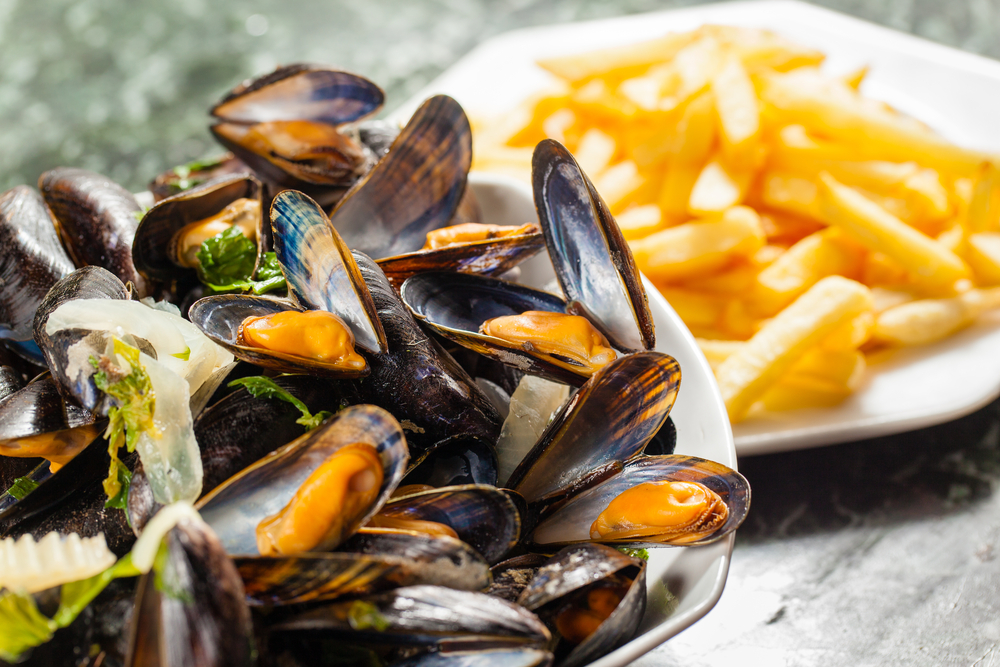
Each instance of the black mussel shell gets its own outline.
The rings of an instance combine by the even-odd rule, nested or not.
[[[365,78],[348,72],[299,63],[280,67],[273,72],[241,84],[228,93],[225,98],[211,109],[211,115],[233,122],[248,123],[303,119],[337,125],[359,120],[377,111],[383,104],[384,94],[378,86]]]
[[[675,401],[680,382],[680,366],[674,358],[660,352],[642,352],[619,358],[596,372],[551,421],[536,444],[507,480],[507,486],[523,495],[528,502],[547,504],[555,502],[621,469],[623,463],[639,454],[665,421]]]
[[[287,373],[303,373],[341,378],[349,378],[367,375],[369,371],[368,367],[357,370],[344,368],[329,362],[246,345],[242,340],[241,329],[245,320],[251,317],[262,317],[289,310],[305,310],[288,300],[244,295],[223,294],[205,297],[194,303],[188,311],[188,317],[205,335],[243,361],[263,367]]]
[[[438,487],[472,484],[493,486],[497,485],[498,465],[494,444],[473,436],[458,435],[438,443],[422,460],[412,465],[401,485],[412,484],[422,484]]]
[[[41,196],[32,188],[22,185],[9,190],[0,197],[0,336],[19,341],[30,340],[35,310],[53,285],[75,269],[59,240],[55,222]]]
[[[539,569],[548,559],[545,555],[533,553],[527,553],[503,561],[491,567],[491,573],[493,580],[486,592],[516,603],[522,592],[532,580]]]
[[[159,665],[163,667],[186,667],[194,665],[210,667],[249,667],[255,663],[256,654],[250,612],[246,603],[242,583],[234,565],[208,527],[196,521],[184,520],[165,536],[166,556],[157,570],[144,575],[139,581],[135,610],[130,627],[127,666]]]
[[[451,356],[421,328],[375,262],[361,253],[353,253],[360,271],[368,286],[386,335],[387,353],[367,356],[372,374],[356,383],[360,397],[366,402],[381,406],[392,413],[405,428],[412,464],[421,461],[429,452],[459,436],[477,439],[494,447],[503,421],[495,409],[477,385]],[[476,458],[484,461],[485,455]]]
[[[58,222],[60,234],[69,253],[77,266],[95,265],[107,269],[125,283],[132,282],[140,298],[152,293],[146,280],[136,270],[132,257],[132,246],[138,223],[137,215],[142,209],[131,193],[105,176],[81,169],[60,167],[42,174],[39,179],[39,190]]]
[[[507,648],[476,650],[444,651],[425,653],[393,663],[393,667],[549,667],[553,660],[552,654],[541,649],[518,647],[520,648]]]
[[[236,174],[217,178],[163,200],[147,211],[138,226],[132,248],[133,260],[137,269],[149,278],[167,281],[185,277],[193,281],[195,270],[178,265],[174,249],[174,236],[186,225],[206,219],[219,213],[229,204],[242,198],[261,200],[261,184],[253,177],[247,174]],[[259,240],[264,224],[262,216],[258,226],[257,234]]]
[[[556,141],[547,138],[536,146],[532,162],[532,179],[536,208],[556,274],[569,303],[569,311],[588,318],[619,350],[630,351],[653,348],[655,344],[654,326],[645,291],[631,252],[607,206],[569,151]]]
[[[471,161],[471,127],[462,107],[450,97],[437,95],[424,102],[397,137],[387,155],[345,195],[331,214],[330,220],[349,247],[377,259],[417,250],[423,246],[428,231],[445,225],[451,219],[462,198]]]
[[[275,239],[275,253],[287,281],[290,295],[306,308],[326,311],[335,314],[348,324],[359,347],[373,353],[385,352],[386,337],[369,290],[353,256],[318,204],[302,192],[286,191],[279,194],[272,203],[270,217]]]
[[[497,562],[519,542],[521,522],[516,506],[503,491],[491,486],[463,485],[428,490],[390,499],[379,512],[379,516],[394,519],[429,521],[450,526],[462,541],[472,546],[491,564]]]
[[[514,367],[523,372],[578,386],[586,380],[588,371],[574,360],[556,355],[547,355],[495,337],[479,333],[480,325],[492,318],[519,314],[529,310],[567,313],[567,304],[558,296],[519,284],[478,275],[445,273],[423,273],[405,280],[400,292],[401,297],[415,317],[444,337],[483,355]]]

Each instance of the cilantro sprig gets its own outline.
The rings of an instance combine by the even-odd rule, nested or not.
[[[333,414],[328,411],[319,411],[314,416],[303,402],[279,386],[272,380],[264,376],[252,376],[235,380],[229,383],[228,387],[243,386],[252,396],[280,400],[290,403],[300,411],[303,415],[295,422],[305,427],[307,431],[311,430],[317,427],[326,419]]]
[[[232,226],[213,237],[205,240],[197,252],[199,279],[214,292],[250,291],[258,295],[286,287],[284,276],[273,252],[265,253],[264,260],[258,274],[258,280],[252,279],[257,253],[257,245],[245,236],[237,226]]]
[[[134,451],[140,435],[146,431],[155,436],[159,432],[153,420],[155,409],[155,395],[150,378],[140,362],[138,349],[114,337],[113,346],[115,354],[125,359],[131,370],[126,374],[107,357],[102,355],[101,360],[91,356],[89,360],[97,372],[93,376],[96,387],[116,401],[108,413],[109,423],[104,435],[108,442],[108,451],[111,458],[108,475],[102,484],[108,499],[105,506],[124,509],[132,474],[117,456],[122,444],[130,453]]]

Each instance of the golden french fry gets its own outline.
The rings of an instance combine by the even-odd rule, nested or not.
[[[965,258],[974,272],[977,284],[985,286],[1000,284],[1000,232],[983,232],[970,234],[967,239]]]
[[[889,309],[915,300],[918,298],[914,291],[904,288],[890,288],[877,286],[871,288],[874,305],[874,314],[877,315]]]
[[[717,379],[732,422],[741,420],[754,402],[790,368],[795,364],[805,351],[813,347],[840,325],[871,309],[873,304],[869,290],[859,283],[837,276],[830,276],[821,280],[775,317],[764,324],[745,346],[720,365]]]
[[[537,65],[574,85],[601,76],[619,80],[639,74],[652,65],[673,59],[679,51],[697,38],[695,33],[669,33],[660,38],[621,46],[589,51],[574,55],[537,60]]]
[[[730,268],[723,271],[683,282],[681,286],[687,289],[733,297],[748,298],[754,286],[755,280],[761,267],[752,262],[747,263],[738,263]]]
[[[670,158],[661,192],[660,204],[666,218],[674,220],[681,219],[685,216],[690,195],[702,167],[709,157],[715,133],[712,98],[710,94],[703,93],[692,100],[687,106],[677,127],[678,137],[673,154]]]
[[[810,219],[779,211],[769,210],[760,214],[762,226],[769,243],[790,246],[804,238],[826,227],[823,223]]]
[[[841,80],[847,85],[855,90],[859,89],[864,79],[867,75],[869,71],[869,66],[865,65],[845,74],[841,76]]]
[[[775,412],[813,408],[828,408],[837,406],[841,403],[851,394],[852,390],[844,386],[794,376],[788,378],[784,378],[768,389],[761,399],[761,403],[765,410]]]
[[[969,277],[970,272],[966,264],[956,255],[940,244],[904,223],[861,194],[839,183],[828,174],[824,173],[820,177],[822,189],[822,207],[825,219],[873,251],[883,252],[912,274],[933,285],[949,285],[958,280]]]
[[[970,325],[983,310],[983,297],[979,290],[971,290],[957,296],[948,298],[915,300],[886,310],[880,313],[876,319],[873,337],[880,342],[899,345],[915,345],[926,344],[940,340]]]
[[[840,386],[850,390],[856,388],[862,380],[866,364],[864,355],[855,349],[849,349],[833,351],[819,347],[806,352],[799,361],[794,364],[786,377],[807,378]]]
[[[987,231],[996,231],[1000,224],[1000,195],[997,191],[1000,186],[1000,169],[992,162],[984,162],[978,169],[973,186],[972,193],[963,222],[966,231],[971,234]]]
[[[971,173],[987,157],[983,153],[959,147],[932,133],[922,124],[894,112],[886,106],[861,97],[857,92],[841,81],[829,78],[810,68],[801,68],[788,73],[762,74],[761,79],[761,97],[772,109],[768,112],[787,124],[798,123],[819,134],[852,144],[865,154],[877,154],[888,160],[915,160],[930,167],[958,173]]]
[[[675,287],[659,286],[659,290],[663,296],[689,328],[714,328],[720,319],[728,302],[726,298],[713,295]]]
[[[843,324],[832,332],[819,344],[819,348],[825,352],[840,352],[857,350],[871,338],[874,329],[875,317],[875,312],[864,312],[848,322]]]
[[[761,320],[753,316],[748,310],[746,302],[743,298],[730,299],[723,311],[719,324],[723,331],[729,334],[731,338],[742,340],[748,339],[761,327]]]
[[[739,59],[734,55],[730,55],[712,79],[711,87],[715,100],[715,107],[722,150],[728,163],[736,170],[750,173],[755,167],[760,131],[760,116],[759,103],[752,83]]]
[[[615,216],[616,221],[625,239],[631,241],[647,236],[661,228],[662,215],[659,206],[654,204],[649,204],[641,206],[634,206],[623,211]]]
[[[855,247],[839,238],[828,229],[813,234],[799,241],[758,274],[754,291],[754,298],[766,315],[775,314],[824,277],[837,274],[855,278],[860,276],[864,257]]]
[[[763,395],[762,402],[766,410],[777,411],[815,407],[829,407],[839,404],[862,382],[866,366],[865,356],[855,350],[832,352],[821,349],[814,349],[809,351],[773,386]]]
[[[734,207],[716,219],[692,222],[661,230],[630,244],[637,266],[652,279],[665,282],[677,281],[706,275],[722,268],[739,258],[747,258],[763,245],[764,239],[758,216],[753,210],[746,207]]]
[[[771,172],[764,177],[761,194],[764,203],[769,206],[782,211],[815,220],[822,220],[822,213],[820,209],[819,189],[813,180],[783,173]]]
[[[593,179],[595,186],[613,214],[617,213],[633,201],[631,197],[644,185],[645,179],[641,177],[634,162],[630,160],[626,160],[610,167]]]

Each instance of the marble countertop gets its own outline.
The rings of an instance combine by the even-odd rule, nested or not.
[[[738,535],[727,588],[718,606],[697,624],[638,661],[643,667],[722,665],[1000,665],[1000,402],[962,419],[917,432],[818,449],[741,459],[740,468],[753,485],[753,509]],[[157,172],[216,151],[208,132],[207,108],[237,81],[294,60],[330,63],[361,73],[384,85],[391,110],[484,39],[514,28],[653,10],[697,3],[644,0],[370,0],[366,2],[261,0],[175,0],[169,3],[105,0],[0,0],[0,189],[35,181],[41,172],[57,165],[79,166],[105,173],[134,190],[142,189]],[[1000,57],[1000,0],[825,0],[822,5],[986,56]]]

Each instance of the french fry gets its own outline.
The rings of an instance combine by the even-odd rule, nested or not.
[[[760,213],[761,223],[769,243],[790,246],[802,239],[826,227],[824,224],[810,219],[779,211],[767,210]]]
[[[662,37],[642,42],[586,52],[569,56],[542,59],[536,62],[539,66],[560,78],[576,85],[597,77],[606,77],[610,79],[622,79],[639,74],[655,63],[660,63],[672,59],[679,51],[698,37],[693,33],[668,33]]]
[[[766,70],[785,71],[801,67],[815,67],[822,63],[825,58],[824,54],[817,50],[808,48],[784,38],[772,31],[734,26],[714,25],[706,25],[697,30],[699,34],[710,35],[732,49],[738,56],[747,70],[753,72]]]
[[[764,238],[758,217],[754,211],[746,207],[736,207],[728,210],[718,219],[692,222],[665,229],[630,243],[637,266],[653,280],[672,282],[706,275],[722,268],[739,258],[746,258],[763,246]]]
[[[968,235],[965,257],[973,271],[977,284],[985,286],[1000,284],[1000,232],[981,232]]]
[[[1000,187],[1000,169],[992,162],[984,162],[979,168],[973,185],[972,194],[963,222],[966,231],[970,234],[987,231],[996,231],[1000,225],[1000,197],[997,192]]]
[[[853,390],[845,386],[794,376],[790,376],[779,381],[764,394],[761,400],[762,407],[768,411],[775,412],[813,408],[828,408],[837,406],[850,396]]]
[[[608,168],[597,176],[594,180],[595,186],[601,194],[613,214],[616,214],[626,206],[634,201],[633,196],[643,185],[646,181],[640,175],[634,161],[626,160]]]
[[[872,287],[871,289],[874,305],[874,314],[877,315],[891,308],[913,301],[917,299],[917,295],[911,290],[900,288]]]
[[[752,83],[738,57],[730,55],[711,81],[711,87],[715,100],[715,107],[722,150],[728,164],[738,171],[750,173],[754,170],[757,158],[760,133],[760,118],[759,103]]]
[[[740,203],[749,180],[750,174],[745,173],[734,176],[730,174],[720,160],[716,158],[708,162],[702,169],[691,191],[687,211],[694,216],[705,216],[719,213]]]
[[[673,154],[670,158],[661,192],[660,204],[666,218],[676,220],[686,216],[688,203],[692,189],[704,164],[710,153],[715,133],[712,99],[711,95],[703,93],[689,102],[677,127],[678,137]]]
[[[798,123],[821,135],[848,142],[867,154],[877,153],[891,160],[916,160],[930,167],[958,173],[970,173],[988,157],[983,153],[959,147],[932,133],[916,121],[900,116],[884,106],[865,99],[843,82],[824,77],[816,70],[802,68],[788,73],[765,74],[761,76],[761,97],[782,121],[789,124]]]
[[[847,85],[855,90],[859,89],[864,79],[867,75],[869,71],[869,66],[865,65],[845,74],[841,76],[841,80]]]
[[[838,404],[848,397],[862,382],[867,364],[864,355],[859,352],[851,350],[833,353],[818,348],[808,352],[792,367],[788,373],[764,394],[762,401],[765,408],[772,411],[777,411],[815,407],[830,407]]]
[[[834,352],[855,351],[867,342],[873,334],[875,322],[875,312],[863,312],[853,319],[839,326],[824,339],[820,342],[819,347],[822,351]]]
[[[634,206],[623,211],[615,216],[616,221],[625,239],[631,241],[645,237],[661,228],[662,214],[659,205],[651,204],[641,206]]]
[[[740,262],[728,269],[701,278],[697,278],[683,282],[682,286],[687,289],[732,297],[739,297],[745,299],[751,294],[757,276],[762,268],[751,262]]]
[[[718,366],[730,356],[741,349],[747,344],[743,341],[727,340],[713,340],[701,338],[697,338],[696,342],[712,368],[714,372],[717,371]]]
[[[826,220],[842,229],[869,249],[883,252],[912,274],[934,285],[949,285],[970,275],[968,267],[959,257],[930,238],[908,226],[862,195],[839,183],[828,174],[820,174],[822,190],[822,208]]]
[[[762,187],[761,196],[763,201],[766,205],[778,210],[814,220],[821,221],[823,215],[820,209],[819,189],[814,181],[797,176],[778,172],[770,172],[765,176]]]
[[[659,286],[659,290],[663,296],[689,328],[715,328],[721,317],[728,302],[727,298],[675,287]]]
[[[772,315],[785,307],[822,278],[831,275],[846,275],[856,279],[861,273],[863,257],[854,247],[840,239],[828,229],[813,234],[799,241],[758,274],[754,288],[754,297],[763,314]]]
[[[736,422],[745,417],[752,404],[790,368],[794,365],[804,352],[817,344],[839,326],[866,311],[870,311],[873,305],[869,290],[859,283],[837,276],[830,276],[821,280],[775,317],[769,321],[748,341],[747,345],[720,365],[717,377],[722,395],[732,421]]]
[[[582,135],[574,153],[574,157],[583,170],[592,180],[608,168],[616,154],[617,144],[614,138],[599,128],[591,128]]]
[[[915,345],[928,344],[942,339],[970,325],[983,310],[983,296],[978,290],[971,290],[957,296],[948,298],[915,300],[886,310],[877,316],[873,333],[874,338],[880,342],[898,345]]]

